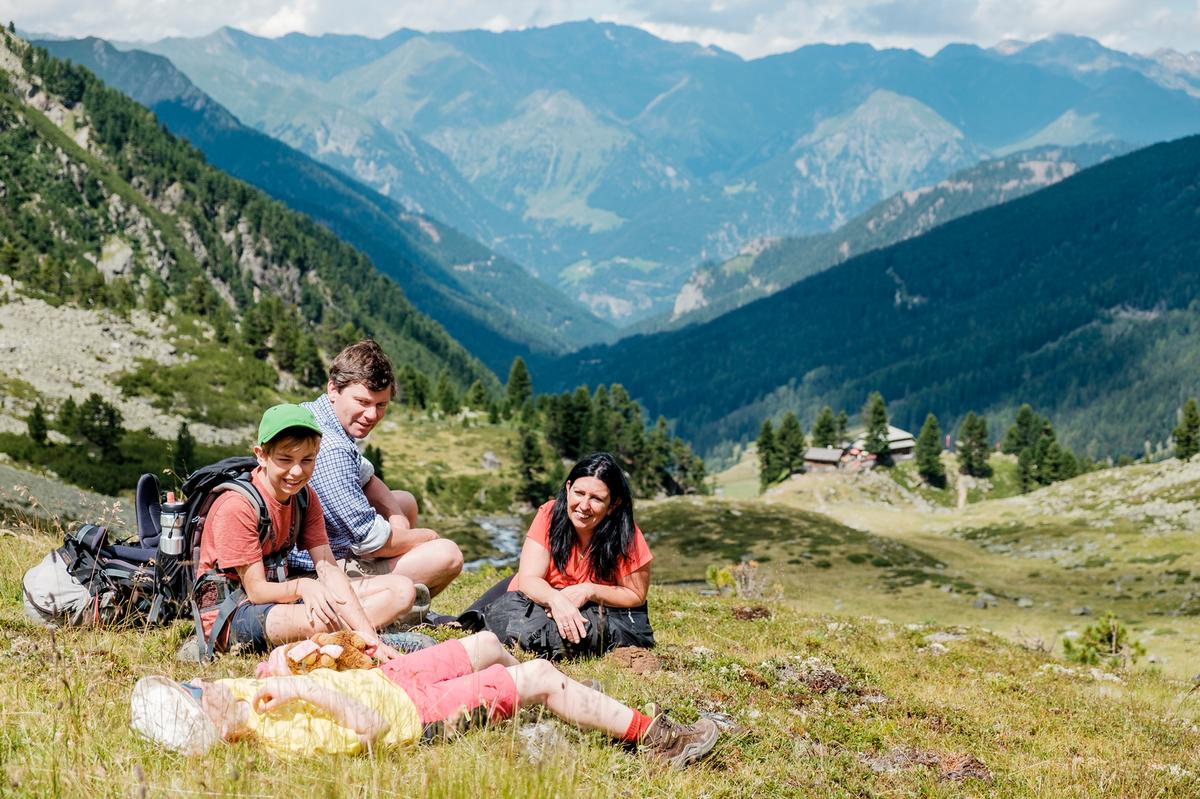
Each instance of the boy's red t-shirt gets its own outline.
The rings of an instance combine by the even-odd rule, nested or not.
[[[265,501],[272,524],[273,537],[265,547],[259,542],[257,512],[246,499],[232,491],[226,491],[216,499],[210,509],[201,541],[197,576],[215,568],[230,570],[252,564],[287,547],[292,524],[294,502],[282,503],[275,499],[261,468],[257,466],[251,474],[252,481]],[[323,513],[318,499],[311,486],[306,486],[308,504],[303,527],[298,535],[297,548],[305,550],[328,544]],[[205,636],[209,635],[216,615],[215,611],[202,615]]]
[[[560,590],[568,586],[589,582],[597,584],[614,585],[627,576],[637,571],[650,562],[653,557],[640,529],[636,525],[630,551],[618,563],[615,582],[605,582],[595,579],[584,554],[577,545],[573,548],[565,570],[560,571],[551,557],[547,573],[544,577],[551,587]],[[527,532],[527,540],[533,540],[549,552],[550,548],[549,538],[551,517],[555,501],[549,501],[540,507]],[[519,590],[518,575],[510,583],[508,591]]]

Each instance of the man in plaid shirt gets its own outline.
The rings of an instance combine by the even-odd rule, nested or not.
[[[344,349],[332,362],[326,393],[303,405],[312,411],[324,433],[311,482],[323,508],[329,541],[335,557],[351,576],[396,573],[427,586],[431,595],[436,595],[460,573],[464,561],[459,546],[430,529],[417,526],[417,502],[410,492],[390,489],[374,473],[374,466],[359,452],[358,444],[384,417],[396,390],[392,363],[377,343],[367,338]],[[302,570],[314,568],[306,552],[293,550],[288,559],[291,566]]]

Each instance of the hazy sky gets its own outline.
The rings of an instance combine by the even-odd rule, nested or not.
[[[663,38],[715,44],[749,58],[790,49],[809,43],[863,41],[879,46],[911,47],[930,54],[948,42],[970,42],[988,46],[1007,38],[1031,40],[1059,31],[1087,35],[1117,49],[1142,53],[1165,47],[1188,51],[1200,50],[1200,0],[846,0],[613,0],[297,0],[91,0],[0,0],[0,21],[14,20],[21,30],[73,36],[93,35],[124,40],[151,40],[173,35],[199,37],[225,24],[268,37],[296,31],[312,34],[335,32],[381,36],[403,26],[424,31],[475,28],[506,30],[589,18],[638,26]]]

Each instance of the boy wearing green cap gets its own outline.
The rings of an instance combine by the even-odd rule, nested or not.
[[[218,652],[236,647],[266,652],[276,644],[307,638],[315,634],[340,629],[356,630],[373,648],[376,656],[386,661],[398,654],[379,640],[375,629],[388,624],[413,605],[414,587],[409,578],[392,574],[350,580],[336,562],[327,538],[322,510],[315,492],[308,486],[321,442],[321,429],[310,410],[286,403],[269,408],[262,417],[254,453],[259,465],[251,473],[251,483],[265,501],[272,528],[266,543],[259,540],[257,510],[248,499],[233,491],[223,492],[212,504],[201,541],[197,575],[213,570],[223,572],[234,587],[240,586],[247,598],[234,611],[216,639]],[[296,541],[297,548],[308,552],[316,566],[315,576],[288,578],[284,559],[297,513],[302,513],[297,495],[307,493],[307,503]],[[197,596],[200,608],[211,608],[201,614],[204,636],[209,638],[217,614],[215,597]],[[280,566],[268,573],[264,560],[280,561]]]

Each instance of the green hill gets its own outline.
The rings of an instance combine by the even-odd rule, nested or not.
[[[121,90],[150,109],[174,133],[200,149],[211,163],[327,226],[342,239],[363,251],[380,270],[404,287],[407,297],[423,312],[432,317],[499,376],[505,374],[514,357],[534,350],[562,352],[609,337],[612,329],[568,297],[531,276],[524,269],[438,221],[411,210],[342,173],[247,126],[198,89],[165,58],[140,51],[120,51],[98,38],[38,43],[53,54],[90,69],[112,87]],[[430,174],[424,179],[434,183],[439,179]]]
[[[1194,256],[1200,245],[1196,184],[1200,179],[1200,138],[1190,137],[1105,162],[1037,193],[949,222],[920,237],[865,254],[711,321],[678,331],[630,338],[608,348],[589,348],[560,361],[534,364],[535,379],[562,387],[603,378],[622,383],[648,410],[677,420],[679,432],[705,450],[724,440],[747,440],[765,417],[790,407],[809,420],[824,403],[854,413],[873,389],[884,393],[894,423],[914,430],[929,411],[937,414],[945,430],[970,409],[987,414],[992,430],[1000,430],[1018,405],[1027,401],[1052,420],[1061,440],[1092,456],[1141,451],[1144,442],[1165,440],[1184,397],[1194,394],[1195,330],[1198,293]]]
[[[240,427],[257,416],[267,401],[323,384],[323,361],[346,341],[364,333],[378,337],[396,361],[435,376],[443,371],[463,388],[476,379],[495,386],[495,377],[437,324],[414,308],[397,284],[380,273],[366,256],[340,241],[325,228],[210,166],[196,149],[168,133],[148,111],[78,67],[69,66],[7,35],[0,50],[3,90],[0,94],[0,179],[5,187],[0,209],[0,270],[8,303],[0,306],[0,319],[20,321],[39,308],[76,309],[73,324],[84,329],[97,319],[113,349],[84,366],[120,387],[129,402],[145,396],[161,409],[215,428]],[[55,347],[73,353],[70,330],[31,329],[6,367],[19,367],[22,348],[36,342],[46,371],[56,369]],[[25,413],[42,391],[28,389],[44,375],[27,370],[5,376],[20,389],[7,412]],[[91,376],[62,376],[46,399],[51,409]],[[105,364],[111,360],[129,367],[122,373]]]

